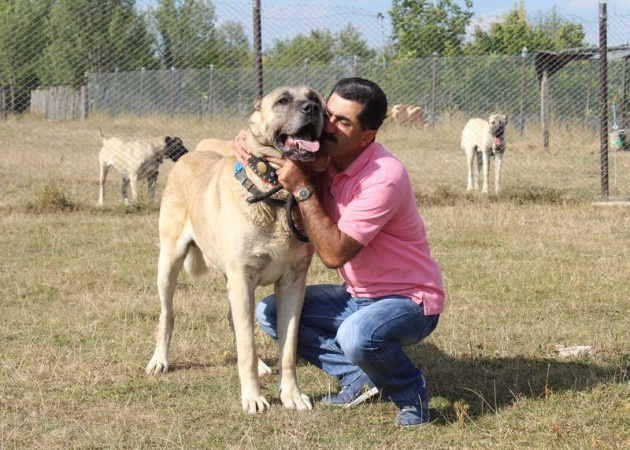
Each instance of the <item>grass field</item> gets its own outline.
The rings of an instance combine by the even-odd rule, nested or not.
[[[465,165],[456,134],[442,130],[410,132],[387,126],[381,139],[409,166],[435,258],[443,269],[448,304],[436,331],[424,343],[408,348],[415,362],[426,371],[433,424],[416,430],[397,429],[392,424],[396,408],[385,400],[348,410],[322,408],[316,401],[336,386],[331,379],[309,365],[299,365],[298,376],[303,390],[315,400],[313,412],[284,411],[277,398],[275,373],[265,379],[265,394],[272,404],[271,412],[253,417],[242,414],[233,340],[226,318],[226,292],[222,276],[216,273],[197,281],[182,273],[175,301],[177,318],[171,352],[172,372],[163,376],[147,376],[143,370],[154,349],[153,334],[160,311],[155,287],[158,205],[121,206],[118,175],[111,172],[105,208],[96,209],[98,130],[138,137],[147,124],[129,119],[67,123],[24,119],[0,124],[0,228],[2,260],[0,267],[0,448],[154,448],[630,448],[630,315],[630,208],[592,206],[599,193],[597,137],[573,132],[571,146],[553,146],[546,154],[537,148],[535,132],[514,141],[505,158],[504,193],[486,198],[465,192]],[[213,132],[206,124],[169,121],[168,131],[181,136],[190,147]],[[309,273],[308,283],[336,282],[338,277],[315,258]],[[555,352],[556,345],[592,345],[591,353],[565,359]],[[278,352],[274,342],[258,334],[259,354],[272,365]],[[621,152],[616,161],[628,176],[629,152]],[[223,124],[228,137],[236,133],[239,124]],[[160,190],[172,163],[166,162],[159,183]],[[554,142],[569,140],[559,129]],[[258,298],[270,291],[261,287]]]

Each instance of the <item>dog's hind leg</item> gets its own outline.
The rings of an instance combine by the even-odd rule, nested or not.
[[[157,170],[156,172],[151,174],[147,177],[148,189],[148,194],[149,202],[153,202],[155,195],[156,186],[157,180],[159,173]],[[133,190],[133,184],[132,186],[132,192]]]
[[[481,152],[483,157],[482,161],[483,169],[482,167],[483,173],[483,178],[482,193],[488,193],[488,186],[489,170],[490,160],[489,151],[485,150]]]
[[[475,155],[476,151],[473,149],[469,149],[467,148],[465,149],[467,161],[467,191],[471,191],[476,188],[473,180],[474,170],[473,168]]]
[[[138,199],[138,178],[137,174],[131,174],[129,178],[131,189],[132,199],[133,203],[137,203]]]
[[[174,325],[173,297],[175,292],[178,275],[182,268],[188,251],[193,240],[190,225],[186,225],[187,217],[186,209],[182,205],[182,199],[177,193],[169,192],[169,183],[165,189],[165,196],[161,203],[159,220],[160,240],[160,250],[158,262],[157,281],[157,286],[161,307],[161,311],[156,334],[156,345],[154,353],[146,368],[146,373],[158,373],[168,371],[169,367],[168,353]]]
[[[500,179],[502,164],[502,153],[498,152],[497,152],[495,156],[495,190],[496,194],[499,194],[500,190]]]
[[[121,192],[125,206],[127,206],[129,203],[127,191],[128,186],[129,186],[130,179],[124,176],[122,177]]]
[[[160,316],[156,334],[156,347],[153,355],[146,368],[146,373],[164,373],[168,371],[169,367],[168,353],[173,331],[175,318],[173,307],[173,299],[177,283],[177,277],[183,266],[189,242],[181,237],[177,239],[162,238],[158,263],[157,285],[161,308]]]
[[[104,202],[105,183],[109,169],[109,165],[105,163],[100,163],[100,169],[99,180],[100,184],[99,193],[99,198],[97,204],[99,206],[103,206]]]

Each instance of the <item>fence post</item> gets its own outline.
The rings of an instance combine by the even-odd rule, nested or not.
[[[86,120],[88,116],[89,112],[88,89],[88,72],[85,72],[84,77],[84,84],[80,88],[80,92],[79,107],[80,109],[79,114],[81,120]]]
[[[546,67],[543,71],[541,82],[540,84],[541,96],[540,106],[541,110],[542,138],[542,143],[544,150],[548,149],[549,145],[549,129],[550,123],[549,110],[549,73]]]
[[[519,127],[519,133],[521,137],[524,132],[524,114],[525,92],[525,71],[526,61],[528,54],[528,49],[524,46],[521,53],[521,58],[520,91],[520,104]]]
[[[255,98],[260,100],[263,96],[263,77],[262,54],[262,40],[261,25],[260,4],[260,0],[253,0],[253,23],[254,31],[253,35],[254,39],[255,67]]]
[[[139,111],[141,115],[144,115],[145,111],[144,100],[144,80],[146,71],[146,67],[141,67],[140,80],[140,98]]]
[[[174,66],[171,66],[170,75],[170,102],[169,113],[169,117],[173,117],[174,97],[174,70],[175,72]]]
[[[6,103],[5,88],[4,81],[0,79],[0,120],[6,120],[7,115],[6,112]]]
[[[307,58],[305,58],[304,63],[304,80],[303,84],[306,85],[310,84],[309,83],[309,59]]]
[[[214,107],[213,109],[214,101],[214,84],[215,68],[214,64],[210,64],[210,73],[208,91],[208,100],[207,107],[208,113],[211,117],[214,113]]]
[[[607,79],[607,7],[606,0],[600,0],[599,5],[599,77],[600,87],[599,91],[600,113],[600,156],[601,194],[603,199],[608,199],[609,193],[608,154],[608,102]]]
[[[437,115],[436,107],[437,89],[437,75],[438,53],[433,51],[432,58],[433,56],[432,67],[432,102],[431,111],[431,127],[434,128],[437,121],[436,117]]]
[[[625,111],[626,113],[627,93],[627,68],[630,57],[626,56],[623,60],[622,73],[622,83],[620,105],[620,109],[619,113],[620,115],[620,119],[619,124],[622,129],[627,130],[626,118]]]

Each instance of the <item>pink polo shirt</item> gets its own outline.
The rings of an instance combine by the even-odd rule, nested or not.
[[[355,297],[376,298],[391,295],[404,295],[423,305],[426,316],[443,312],[445,297],[441,272],[438,264],[432,259],[423,222],[417,207],[409,176],[402,163],[378,143],[372,142],[345,171],[338,173],[331,162],[328,167],[328,177],[324,176],[320,183],[320,198],[326,211],[342,231],[362,244],[363,248],[337,271],[346,282],[348,292]]]

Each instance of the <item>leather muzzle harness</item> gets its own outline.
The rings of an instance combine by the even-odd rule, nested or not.
[[[268,162],[258,157],[252,156],[248,163],[248,167],[259,177],[272,186],[272,188],[265,192],[260,191],[256,185],[249,179],[241,163],[237,161],[234,166],[234,176],[248,192],[253,195],[247,198],[247,203],[255,203],[261,201],[271,206],[285,206],[285,212],[287,221],[289,228],[300,242],[307,242],[310,240],[298,230],[293,219],[292,210],[293,204],[295,200],[292,194],[289,194],[286,200],[271,198],[271,196],[280,191],[283,187],[279,184],[275,170]]]

